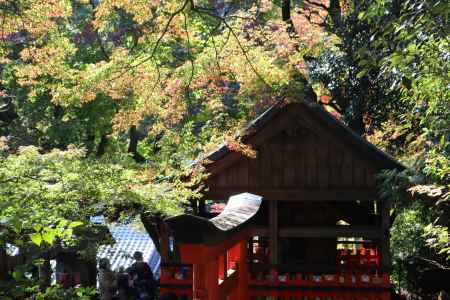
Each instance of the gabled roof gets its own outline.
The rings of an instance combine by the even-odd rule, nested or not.
[[[280,100],[251,122],[242,130],[236,135],[243,143],[247,143],[251,137],[258,133],[264,128],[278,115],[287,111],[291,108],[298,106],[304,108],[305,112],[326,126],[332,132],[337,135],[346,143],[369,158],[374,160],[384,169],[406,169],[403,165],[398,162],[391,156],[364,139],[353,131],[341,121],[337,119],[320,105],[316,103],[301,102],[293,103],[286,103]],[[199,161],[203,160],[212,163],[217,162],[233,152],[228,148],[226,143],[220,145],[217,149],[200,158]]]

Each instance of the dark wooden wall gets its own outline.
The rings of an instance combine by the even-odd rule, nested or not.
[[[362,156],[348,146],[336,142],[300,126],[294,129],[283,130],[256,149],[258,153],[255,159],[243,157],[229,167],[214,175],[208,181],[208,185],[213,190],[229,189],[234,190],[250,190],[254,191],[272,189],[319,189],[323,190],[352,189],[367,189],[371,190],[375,189],[377,168],[369,162],[363,160]]]

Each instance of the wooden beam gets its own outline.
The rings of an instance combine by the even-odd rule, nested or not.
[[[336,226],[334,227],[313,227],[291,228],[281,228],[279,231],[279,235],[282,237],[321,237],[325,238],[346,237],[354,237],[375,238],[379,238],[380,234],[379,229],[375,227],[346,226],[342,226],[340,227]]]
[[[384,199],[381,201],[381,208],[380,212],[381,216],[381,225],[379,229],[379,232],[381,240],[381,263],[382,267],[386,269],[390,269],[391,265],[391,260],[389,247],[390,233],[389,229],[390,225],[390,215],[391,203],[389,199]]]
[[[252,193],[263,197],[264,200],[277,201],[300,201],[311,202],[346,201],[350,202],[359,200],[360,201],[372,201],[377,198],[377,193],[375,189],[289,189],[285,188],[269,189],[254,187],[236,187],[232,188],[217,188],[211,189],[205,193],[205,199],[214,200],[224,200],[229,198],[230,196],[246,192]]]
[[[243,240],[247,240],[250,235],[250,231],[247,229],[241,229],[239,232],[230,237],[226,240],[216,245],[194,244],[188,244],[182,243],[178,245],[180,253],[181,261],[186,264],[207,263],[211,257],[218,257],[226,251],[238,243]]]
[[[295,263],[289,264],[275,264],[255,263],[251,263],[250,268],[251,272],[262,272],[269,271],[275,269],[281,272],[294,272],[305,273],[328,274],[334,274],[339,273],[346,270],[356,271],[360,270],[362,271],[373,270],[377,270],[383,272],[387,271],[382,268],[362,266],[357,266],[359,265],[349,267],[345,265],[335,265],[313,264],[299,264]]]
[[[251,226],[250,232],[251,236],[269,236],[269,229],[268,227],[258,226],[253,226],[252,228]]]
[[[312,238],[316,237],[325,238],[350,237],[361,237],[369,239],[379,239],[381,235],[380,229],[376,227],[366,226],[330,226],[328,227],[324,226],[318,227],[283,227],[278,229],[278,237],[295,238]],[[270,236],[270,228],[268,229],[261,227],[253,227],[252,230],[252,236]]]
[[[7,261],[8,257],[5,249],[1,248],[0,249],[0,280],[5,280],[8,273],[8,265]]]
[[[247,240],[246,240],[239,242],[239,251],[240,257],[238,269],[239,275],[238,291],[238,295],[237,299],[240,300],[245,300],[249,299],[249,286],[248,286],[250,275],[249,277],[248,262],[248,244]]]
[[[219,290],[218,294],[220,298],[217,299],[227,299],[228,294],[229,295],[238,288],[239,282],[239,277],[236,271],[232,274],[226,278],[220,283],[218,288]]]
[[[206,300],[218,300],[220,296],[219,291],[218,270],[218,259],[219,258],[215,257],[206,264],[206,274],[205,278],[206,282],[207,296]]]
[[[218,161],[214,162],[207,166],[207,172],[210,172],[211,176],[219,173],[230,167],[232,165],[238,161],[243,157],[241,153],[235,152],[231,152]]]
[[[269,240],[270,258],[270,262],[275,265],[278,261],[278,202],[274,201],[273,201],[269,203]]]
[[[203,299],[206,295],[206,277],[205,279],[206,265],[204,264],[193,264],[193,283],[192,287],[193,291],[193,295],[194,299]]]

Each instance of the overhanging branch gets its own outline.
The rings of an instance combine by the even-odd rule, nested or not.
[[[256,69],[249,58],[247,50],[244,48],[239,38],[236,33],[224,17],[219,16],[210,12],[210,10],[201,7],[193,6],[191,11],[198,12],[196,13],[207,15],[220,21],[229,31],[236,41],[238,45],[238,46],[242,52],[247,63],[250,67],[254,73],[268,88],[272,90],[272,88],[260,74]]]

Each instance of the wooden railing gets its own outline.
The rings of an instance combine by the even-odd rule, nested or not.
[[[268,273],[254,273],[249,275],[249,288],[250,299],[257,297],[276,297],[290,299],[315,300],[390,300],[390,283],[388,274],[373,273],[361,271],[336,274],[292,273],[280,273],[276,270],[273,270]],[[178,296],[192,296],[192,268],[188,266],[174,266],[170,267],[163,267],[161,274],[161,290],[164,294],[170,292]],[[228,272],[235,272],[231,268]]]
[[[287,286],[296,287],[360,287],[364,288],[377,287],[389,288],[389,276],[386,274],[369,274],[365,273],[337,274],[315,274],[311,273],[307,274],[297,273],[278,273],[275,269],[270,273],[263,277],[253,276],[250,279],[250,286],[282,286],[289,287]]]

